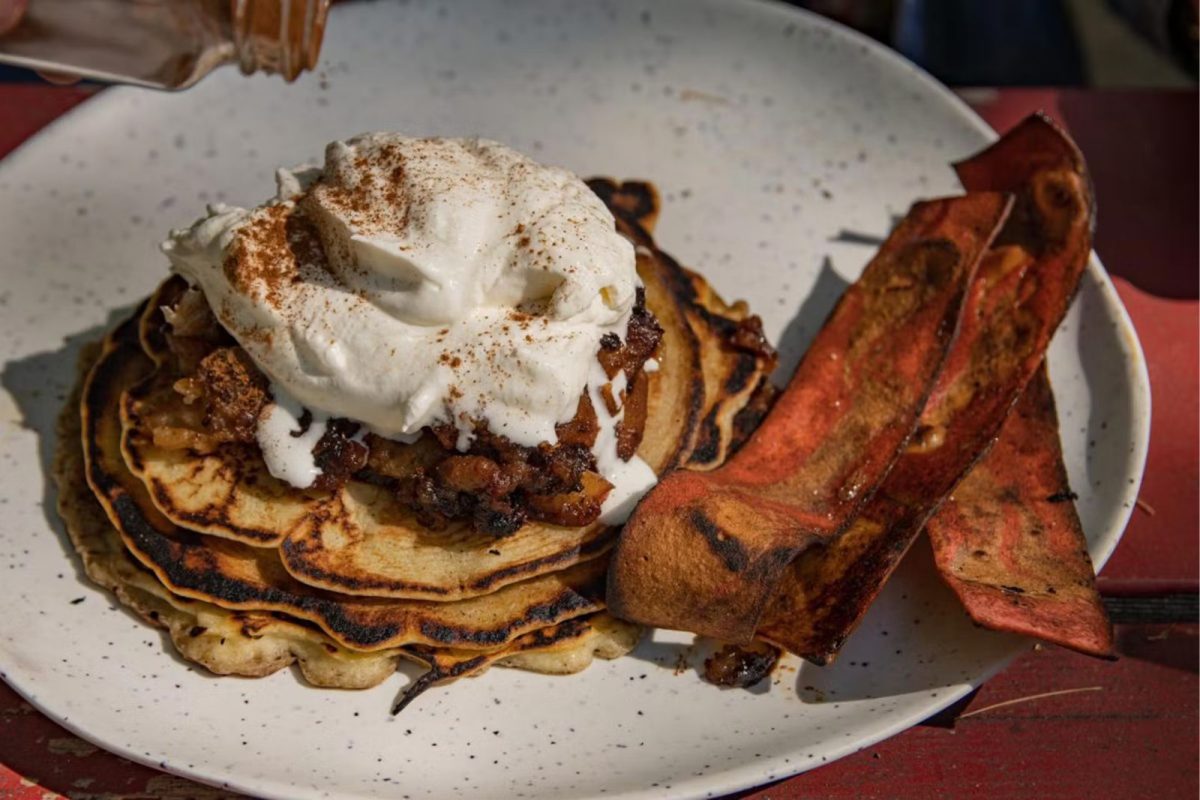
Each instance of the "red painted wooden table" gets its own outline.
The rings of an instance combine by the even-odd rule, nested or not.
[[[1023,798],[1194,798],[1198,796],[1197,681],[1197,627],[1193,602],[1198,589],[1198,427],[1200,306],[1197,301],[1197,94],[1027,90],[971,90],[963,94],[994,127],[1004,130],[1033,109],[1043,108],[1066,125],[1087,155],[1095,180],[1101,219],[1096,244],[1134,321],[1147,356],[1153,396],[1152,438],[1141,499],[1119,548],[1099,578],[1118,624],[1119,662],[1099,662],[1052,647],[1036,647],[959,706],[884,743],[815,771],[740,795],[755,798],[917,798],[979,796]],[[58,798],[226,798],[230,794],[160,773],[98,750],[46,719],[0,682],[0,800],[40,800]],[[0,156],[90,94],[86,89],[0,84]]]

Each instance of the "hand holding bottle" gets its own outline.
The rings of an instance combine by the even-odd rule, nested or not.
[[[0,62],[35,70],[54,83],[72,82],[81,77],[106,82],[119,82],[170,90],[187,88],[220,64],[236,64],[245,75],[258,71],[281,74],[288,82],[316,66],[330,0],[174,0],[0,0]]]
[[[29,0],[0,0],[0,37],[18,27],[22,20],[28,7]],[[60,85],[68,85],[78,81],[80,77],[70,74],[38,70],[37,73],[48,82]]]

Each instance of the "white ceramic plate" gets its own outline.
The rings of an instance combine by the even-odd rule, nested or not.
[[[75,353],[164,276],[156,242],[217,199],[251,205],[271,193],[274,166],[318,158],[325,141],[373,128],[432,135],[484,134],[581,173],[653,179],[665,194],[659,241],[684,262],[699,268],[728,296],[748,298],[782,348],[786,375],[845,283],[857,276],[873,248],[838,239],[841,231],[881,235],[914,198],[957,191],[948,162],[973,152],[994,136],[957,98],[914,67],[861,37],[784,7],[758,3],[685,0],[649,3],[585,2],[350,4],[333,11],[321,71],[293,85],[221,71],[182,95],[110,90],[57,122],[0,164],[0,521],[0,667],[6,680],[43,711],[94,743],[142,762],[202,780],[274,797],[679,796],[718,794],[818,766],[906,728],[959,698],[1003,666],[1026,642],[973,628],[930,570],[927,548],[913,551],[834,667],[782,671],[766,691],[721,691],[673,668],[685,638],[658,633],[632,656],[563,679],[499,670],[425,695],[397,720],[386,712],[405,676],[363,693],[313,690],[286,671],[264,680],[217,679],[188,668],[164,640],[83,579],[56,520],[45,470],[55,415],[72,378]],[[1136,336],[1099,262],[1094,259],[1074,307],[1050,350],[1068,466],[1095,562],[1103,564],[1119,540],[1140,480],[1148,434],[1149,386]]]

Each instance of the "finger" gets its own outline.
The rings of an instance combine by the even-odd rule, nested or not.
[[[52,84],[57,85],[64,86],[73,84],[81,80],[80,76],[68,73],[53,72],[45,71],[38,71],[38,75],[46,81]]]
[[[28,4],[28,0],[0,0],[0,34],[6,33],[14,28],[18,25],[26,10]]]

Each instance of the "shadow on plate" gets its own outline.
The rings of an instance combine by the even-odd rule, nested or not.
[[[838,301],[850,284],[834,271],[831,258],[827,255],[823,257],[819,273],[811,291],[789,323],[785,327],[776,345],[780,356],[774,377],[777,384],[784,385],[795,370],[796,366]]]
[[[651,629],[644,637],[636,649],[629,654],[631,658],[650,663],[660,668],[672,670],[676,676],[689,681],[702,681],[704,690],[717,691],[745,691],[755,695],[766,695],[779,680],[779,670],[754,686],[742,690],[708,684],[704,679],[705,661],[723,646],[720,642],[704,637],[695,636],[686,641],[669,641],[665,637],[687,637],[691,635],[674,632],[667,632]]]
[[[59,415],[76,382],[79,357],[84,346],[100,340],[105,333],[132,313],[134,305],[112,311],[105,323],[66,337],[61,348],[37,353],[6,363],[0,373],[0,383],[12,398],[21,416],[20,425],[38,436],[38,459],[43,478],[42,510],[50,529],[54,531],[60,545],[81,579],[85,577],[56,508],[57,492],[52,474],[52,469],[57,443],[56,428]]]
[[[1018,651],[1023,641],[1019,637],[982,630],[971,622],[936,572],[928,543],[921,537],[898,568],[834,663],[823,667],[786,656],[769,678],[750,690],[757,695],[770,693],[775,686],[793,686],[797,698],[807,704],[836,703],[923,694],[934,698],[945,697],[978,678],[994,664]],[[652,630],[630,656],[695,681],[702,677],[705,659],[715,650],[717,642],[676,632]],[[741,691],[711,687],[712,691]]]
[[[78,376],[77,368],[81,351],[87,345],[98,341],[116,325],[129,317],[135,306],[129,305],[111,312],[105,323],[68,336],[59,349],[32,354],[6,363],[0,375],[0,383],[11,397],[20,414],[20,425],[38,436],[38,466],[43,478],[43,490],[40,504],[47,524],[63,552],[63,569],[72,569],[80,585],[102,594],[107,607],[141,623],[140,617],[115,599],[111,594],[94,585],[87,576],[57,512],[57,491],[52,471],[57,445],[56,426],[63,406],[74,387]],[[220,677],[199,668],[179,655],[165,630],[156,626],[145,628],[148,633],[152,631],[159,637],[162,651],[189,671],[206,678]]]
[[[984,673],[990,665],[1014,652],[1024,640],[1014,636],[983,630],[972,623],[938,575],[928,541],[920,536],[833,663],[824,667],[804,662],[794,684],[802,701],[814,703],[854,701],[925,693],[935,698],[947,695]]]

